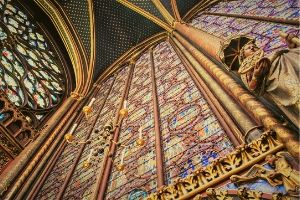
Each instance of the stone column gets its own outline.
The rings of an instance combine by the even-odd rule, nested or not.
[[[229,94],[245,109],[247,113],[264,126],[265,129],[271,129],[275,131],[277,135],[280,140],[284,144],[287,149],[295,158],[299,159],[300,152],[299,148],[300,144],[294,133],[279,122],[267,108],[259,101],[247,90],[242,87],[242,85],[237,82],[221,68],[214,62],[207,56],[209,56],[219,61],[220,61],[218,54],[222,40],[215,36],[209,34],[203,31],[182,23],[175,23],[174,26],[175,30],[173,32],[174,37],[182,44],[205,69],[222,87]],[[198,47],[201,51],[197,49]]]
[[[179,33],[193,43],[198,47],[202,49],[211,56],[219,61],[221,61],[218,55],[219,51],[221,47],[221,42],[225,41],[224,40],[194,27],[184,23],[179,22],[175,22],[173,25],[176,32],[177,33]]]

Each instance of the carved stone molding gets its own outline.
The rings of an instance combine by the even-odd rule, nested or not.
[[[235,151],[229,154],[224,157],[217,159],[205,168],[201,168],[195,171],[187,177],[183,179],[179,179],[172,184],[164,187],[158,190],[157,193],[149,195],[146,200],[167,199],[190,199],[196,195],[210,187],[223,181],[227,179],[232,175],[240,172],[243,170],[248,168],[264,159],[267,155],[278,151],[283,148],[283,144],[279,142],[274,131],[265,131],[260,138],[248,144],[237,147]]]
[[[29,118],[23,115],[18,109],[15,105],[10,102],[3,91],[0,91],[0,150],[0,172],[7,163],[15,158],[33,139],[37,137],[37,131],[30,125]]]
[[[276,193],[272,194],[260,192],[261,191],[251,190],[247,189],[243,187],[242,187],[235,190],[230,190],[220,189],[210,188],[206,190],[206,194],[208,195],[208,199],[215,200],[231,200],[235,199],[246,200],[252,199],[250,200],[268,200],[266,199],[275,200],[296,200],[297,198],[288,195],[284,195],[280,193]]]

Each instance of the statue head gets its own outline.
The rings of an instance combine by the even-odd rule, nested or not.
[[[268,155],[267,155],[265,159],[268,163],[268,165],[269,163],[272,167],[277,159],[275,155],[271,154],[270,154]]]
[[[250,41],[241,48],[239,56],[239,62],[242,63],[244,59],[248,57],[253,55],[253,54],[259,50],[258,46],[256,45],[255,40],[252,40]]]

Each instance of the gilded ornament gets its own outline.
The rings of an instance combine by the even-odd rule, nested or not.
[[[91,106],[84,106],[82,110],[85,115],[86,118],[88,119],[90,117],[93,110]]]
[[[87,169],[88,168],[90,167],[91,163],[90,162],[86,160],[86,161],[83,162],[83,168]]]
[[[300,181],[299,179],[300,175],[299,171],[295,170],[290,163],[294,160],[290,154],[286,152],[279,152],[275,155],[271,154],[267,155],[265,159],[268,163],[273,169],[267,169],[261,165],[254,165],[247,173],[242,176],[234,175],[230,178],[233,183],[239,184],[245,182],[250,182],[257,179],[263,179],[267,181],[270,185],[274,187],[276,186],[283,185],[288,194],[292,196],[299,196]]]
[[[125,168],[125,164],[120,164],[116,166],[116,169],[119,171],[123,171]]]
[[[64,136],[64,137],[67,142],[72,142],[74,140],[74,136],[70,133],[69,133]]]
[[[153,194],[147,198],[148,200],[159,199],[177,198],[184,199],[190,199],[199,193],[203,191],[213,184],[217,184],[222,181],[227,177],[231,175],[235,174],[247,168],[252,166],[266,156],[271,153],[277,151],[284,146],[277,140],[275,132],[271,131],[267,131],[262,134],[260,138],[248,144],[244,144],[236,148],[236,150],[219,159],[216,160],[206,167],[196,170],[190,175],[183,179],[179,179],[174,185],[166,186],[160,191],[155,194]]]
[[[219,188],[210,188],[206,190],[206,194],[208,195],[209,199],[216,200],[231,200],[235,199],[246,200],[260,200],[264,199],[281,200],[295,200],[299,198],[293,198],[292,196],[288,195],[284,195],[280,193],[279,193],[272,194],[260,192],[262,191],[251,190],[244,187],[241,187],[237,189],[238,190],[232,189],[228,190]]]
[[[80,101],[78,100],[82,100],[83,99],[83,95],[76,92],[71,92],[70,96],[74,99]]]
[[[128,109],[122,108],[119,112],[119,113],[121,116],[122,117],[127,117],[128,115]]]
[[[145,144],[145,140],[142,138],[138,138],[136,142],[138,146],[144,146]]]

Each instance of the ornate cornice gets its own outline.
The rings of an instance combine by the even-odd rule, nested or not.
[[[244,187],[241,187],[236,190],[228,190],[220,189],[210,188],[206,190],[206,193],[210,199],[223,200],[228,199],[234,199],[234,197],[238,197],[238,199],[245,200],[251,199],[252,200],[261,200],[265,199],[276,200],[288,200],[293,199],[288,195],[284,195],[280,193],[276,193],[272,194],[260,192],[261,191],[251,190]]]
[[[91,82],[87,84],[90,85],[93,78],[94,71],[95,67],[96,53],[96,43],[95,26],[94,9],[93,5],[93,1],[91,0],[86,0],[88,1],[90,24],[90,33],[91,33],[90,37],[91,45],[90,54],[89,69],[88,74],[89,78],[87,79]]]
[[[66,15],[61,8],[59,9],[49,0],[34,0],[35,3],[48,15],[50,20],[52,21],[58,32],[63,42],[68,53],[73,66],[75,77],[76,88],[75,88],[74,92],[82,93],[84,94],[88,92],[88,89],[91,83],[91,79],[92,75],[89,74],[88,69],[88,63],[84,49],[83,45],[78,38],[79,38],[71,24]]]
[[[131,3],[127,0],[118,0],[116,1],[122,4],[132,10],[140,14],[156,24],[169,32],[173,31],[169,24],[166,23],[161,20],[155,16],[135,5]]]
[[[206,189],[223,181],[227,179],[232,175],[237,174],[242,171],[248,168],[261,161],[268,155],[278,151],[283,148],[283,144],[279,142],[274,131],[266,131],[259,139],[254,141],[247,145],[238,146],[235,151],[229,154],[224,157],[216,159],[216,160],[206,167],[195,170],[192,174],[187,177],[183,179],[179,179],[172,184],[159,189],[157,193],[150,195],[146,200],[169,199],[190,199]]]

